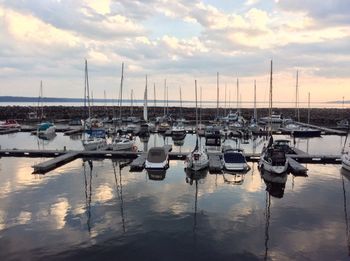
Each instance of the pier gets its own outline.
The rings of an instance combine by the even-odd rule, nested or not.
[[[333,129],[325,127],[323,127],[315,125],[305,123],[301,122],[296,122],[296,124],[306,127],[308,127],[321,130],[321,134],[324,135],[337,135],[346,136],[347,134],[347,132],[345,131]]]
[[[96,158],[101,159],[131,159],[130,168],[135,171],[143,169],[148,154],[144,152],[120,151],[87,151],[53,150],[25,150],[9,149],[11,150],[2,149],[0,152],[0,157],[16,157],[49,158],[54,158],[34,166],[34,173],[39,173],[43,174],[54,169],[72,161],[78,158],[87,158],[92,159]],[[319,164],[341,164],[341,155],[316,155],[308,154],[299,150],[297,154],[286,154],[292,172],[304,173],[308,170],[300,163]],[[209,159],[209,170],[212,172],[220,172],[223,166],[221,161],[222,153],[218,152],[219,153],[208,153]],[[165,148],[168,152],[169,160],[185,160],[188,154],[188,153],[171,152],[171,146],[166,145]],[[246,153],[245,155],[247,162],[258,162],[260,158],[260,154],[254,153]]]

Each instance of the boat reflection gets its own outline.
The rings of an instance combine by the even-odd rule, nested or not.
[[[166,173],[166,169],[146,169],[148,176],[149,179],[151,180],[160,181],[165,179]]]
[[[276,175],[263,169],[261,169],[261,176],[263,179],[266,185],[266,190],[269,194],[270,195],[277,198],[283,198],[284,194],[285,186],[287,181],[288,173],[285,173],[281,175]]]
[[[55,133],[42,134],[38,135],[38,139],[42,140],[51,141],[58,135],[54,132]]]
[[[183,146],[185,141],[185,137],[182,139],[174,139],[173,137],[173,144],[176,146]]]
[[[343,193],[343,198],[344,214],[346,229],[346,236],[348,252],[348,256],[350,256],[350,239],[349,222],[347,210],[347,199],[345,186],[344,177],[349,181],[350,181],[350,172],[343,168],[341,168],[342,185]]]
[[[276,175],[267,171],[261,168],[260,172],[261,176],[263,179],[266,185],[265,202],[265,241],[264,243],[265,247],[264,260],[268,260],[268,253],[269,247],[268,245],[270,236],[269,233],[270,224],[271,210],[271,196],[277,198],[283,198],[284,194],[285,186],[288,178],[287,173],[280,175]]]
[[[197,227],[197,212],[198,192],[198,184],[201,179],[205,179],[208,173],[208,169],[203,169],[199,171],[195,171],[188,168],[185,168],[186,178],[185,177],[186,183],[187,183],[191,185],[192,186],[194,182],[195,184],[195,200],[194,211],[194,215],[193,232],[195,232]]]
[[[242,185],[244,182],[245,174],[241,173],[228,173],[226,172],[222,174],[224,182],[224,183],[232,185]],[[233,179],[229,178],[227,178],[227,174],[225,177],[225,173],[228,174],[233,177]]]

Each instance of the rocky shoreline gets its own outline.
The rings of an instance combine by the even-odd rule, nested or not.
[[[310,111],[310,123],[322,126],[335,126],[336,122],[344,118],[350,119],[350,109],[340,109],[334,108],[328,109],[312,108]],[[43,109],[47,119],[58,121],[68,121],[74,118],[83,118],[84,112],[86,111],[83,106],[44,106]],[[15,119],[21,122],[27,122],[29,113],[38,111],[38,107],[28,106],[0,106],[0,120]],[[111,106],[95,106],[91,108],[92,112],[95,117],[107,117],[111,118],[115,115],[119,116],[119,108]],[[217,110],[216,108],[202,108],[202,120],[205,121],[213,120],[216,116]],[[150,119],[164,115],[164,107],[148,107],[148,114]],[[274,112],[282,113],[286,117],[294,118],[295,112],[295,108],[274,108]],[[195,120],[195,108],[190,107],[186,107],[181,110],[186,119],[191,121]],[[249,108],[250,109],[243,108],[241,111],[242,116],[247,119],[251,118],[253,114],[253,109]],[[143,111],[143,107],[139,106],[137,107],[133,106],[133,116],[142,117]],[[170,115],[172,115],[176,118],[180,113],[180,107],[169,107],[168,110]],[[300,111],[300,121],[307,122],[308,113],[307,109],[302,108]],[[268,116],[268,108],[258,108],[258,117]],[[122,115],[126,116],[130,116],[131,109],[128,105],[122,108]],[[224,116],[225,109],[221,108],[220,107],[219,114]],[[230,110],[226,109],[226,114]],[[236,111],[234,107],[232,111]]]

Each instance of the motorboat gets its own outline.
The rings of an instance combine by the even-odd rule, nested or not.
[[[165,132],[170,129],[170,126],[167,122],[163,122],[159,124],[158,128],[158,132]]]
[[[9,119],[5,121],[0,121],[0,130],[5,129],[20,129],[21,127],[21,126],[16,120],[12,119]]]
[[[166,170],[164,169],[150,169],[150,168],[146,170],[148,175],[148,177],[150,180],[159,181],[164,180],[166,176]]]
[[[184,125],[181,123],[176,123],[178,124],[174,124],[174,127],[173,125],[171,132],[172,130],[172,135],[173,139],[183,139],[186,135],[186,131]]]
[[[37,134],[38,136],[45,135],[50,135],[55,133],[56,127],[53,123],[49,122],[44,122],[40,124],[39,123],[37,130]]]
[[[230,111],[227,116],[222,118],[223,121],[228,122],[226,123],[238,121],[239,117],[239,115],[238,111],[233,113],[234,112]]]
[[[344,119],[337,122],[337,127],[343,129],[350,129],[350,125],[348,120],[346,119]]]
[[[116,151],[125,150],[131,150],[135,145],[135,141],[127,137],[118,137],[114,139],[112,145],[112,150]]]
[[[286,173],[289,165],[286,156],[286,152],[282,147],[272,143],[273,142],[272,135],[268,146],[263,148],[260,158],[259,163],[259,168],[267,171],[274,174],[278,174],[280,175]]]
[[[89,151],[96,150],[101,150],[106,149],[107,145],[106,139],[89,135],[89,136],[82,140],[82,144],[85,150]]]
[[[140,126],[133,123],[131,123],[127,125],[126,128],[126,132],[131,133],[138,133],[140,129]]]
[[[281,114],[272,113],[272,115],[270,116],[260,118],[260,123],[265,124],[270,124],[268,123],[275,124],[279,124],[283,123],[283,115]]]
[[[148,152],[147,158],[145,164],[145,168],[148,169],[164,169],[168,168],[169,164],[169,159],[168,154],[163,147],[152,147]]]
[[[74,118],[70,120],[68,124],[70,126],[83,126],[84,122],[83,123],[82,119],[78,118]]]
[[[138,136],[139,135],[141,137],[145,137],[150,136],[150,132],[148,123],[145,123],[141,124],[139,132]]]
[[[223,165],[225,170],[230,171],[242,171],[240,172],[248,171],[250,168],[247,162],[243,153],[243,150],[237,149],[229,149],[224,151],[223,156]]]

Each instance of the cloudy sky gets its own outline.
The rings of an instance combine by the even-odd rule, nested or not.
[[[39,92],[39,83],[43,80],[45,97],[82,97],[84,89],[84,59],[88,59],[91,88],[96,98],[103,98],[104,90],[110,98],[116,98],[120,80],[121,62],[125,62],[125,92],[128,96],[133,88],[137,98],[142,99],[146,73],[149,79],[149,86],[155,84],[158,99],[163,98],[163,85],[166,78],[169,88],[169,99],[179,99],[179,86],[182,87],[184,99],[194,99],[194,79],[203,89],[203,99],[216,100],[216,72],[220,73],[220,95],[223,100],[225,84],[232,100],[236,99],[236,78],[240,80],[241,100],[253,100],[253,81],[257,80],[258,100],[268,101],[268,79],[270,58],[274,63],[274,101],[294,101],[296,69],[300,70],[300,100],[305,102],[310,91],[313,101],[341,100],[343,96],[350,99],[350,5],[348,0],[219,0],[76,0],[0,0],[0,95],[37,96]],[[153,87],[149,93],[153,99]]]

